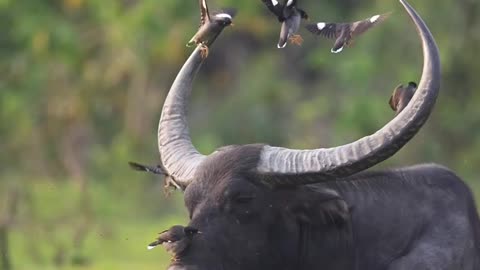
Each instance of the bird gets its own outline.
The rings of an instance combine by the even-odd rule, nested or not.
[[[201,233],[199,230],[189,226],[185,227],[180,225],[175,225],[169,229],[159,233],[159,235],[156,240],[148,245],[146,249],[150,250],[160,245],[164,246],[167,251],[172,255],[174,260],[176,260],[177,256],[186,250],[190,244],[192,240],[194,235]]]
[[[293,44],[300,45],[303,43],[303,39],[300,35],[296,34],[300,27],[301,21],[303,19],[308,20],[308,14],[303,10],[297,7],[297,0],[286,0],[281,3],[277,0],[261,0],[273,14],[277,17],[278,21],[282,23],[281,27],[280,36],[277,46],[277,48],[283,48],[287,45],[287,41],[290,40]]]
[[[382,22],[389,17],[390,13],[378,14],[370,17],[363,20],[350,23],[336,23],[320,22],[306,25],[305,28],[313,34],[317,35],[321,35],[329,39],[335,39],[335,42],[331,50],[332,53],[340,53],[344,48],[344,46],[351,46],[355,38],[368,30],[372,27]]]
[[[176,189],[183,189],[173,178],[171,175],[169,175],[167,171],[162,164],[154,166],[140,164],[136,162],[129,161],[128,163],[131,168],[137,171],[144,171],[159,175],[163,175],[165,178],[165,184],[164,186],[166,194],[168,195],[168,188],[172,186]]]
[[[408,83],[407,88],[402,85],[398,85],[394,90],[389,100],[389,104],[393,111],[395,111],[397,116],[405,107],[406,107],[413,96],[417,88],[417,84],[412,81]]]
[[[236,14],[236,10],[231,8],[224,9],[222,12],[214,13],[210,14],[206,0],[200,0],[200,27],[196,33],[187,44],[187,48],[193,45],[201,45],[201,54],[202,58],[207,58],[209,50],[208,47],[218,36],[224,28],[228,26],[233,25],[233,18]]]
[[[128,163],[132,169],[139,171],[143,171],[150,172],[154,174],[158,174],[162,175],[167,176],[166,170],[164,169],[162,165],[158,165],[154,166],[145,165],[130,161]]]

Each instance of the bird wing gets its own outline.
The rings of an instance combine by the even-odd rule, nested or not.
[[[283,21],[283,8],[285,6],[278,1],[282,1],[280,0],[262,0],[262,1],[272,13],[278,17],[280,19],[281,17]]]
[[[384,20],[388,18],[391,13],[384,13],[386,14],[375,15],[373,16],[360,21],[354,22],[351,25],[352,32],[352,36],[355,36],[363,33],[372,27],[384,21]]]
[[[297,0],[287,0],[285,6],[287,7],[296,6]]]
[[[304,27],[310,32],[317,35],[321,35],[329,39],[336,39],[340,33],[340,29],[341,29],[340,25],[336,23],[331,23],[319,22],[315,24],[309,24]]]
[[[400,86],[397,86],[397,88],[395,88],[390,98],[388,104],[389,102],[390,108],[394,111],[396,111],[396,105],[398,101],[397,100],[397,91],[400,87],[404,87],[402,85],[398,85]]]
[[[200,26],[201,26],[210,21],[210,17],[207,2],[206,4],[206,0],[199,0],[200,6],[201,15],[200,20]]]

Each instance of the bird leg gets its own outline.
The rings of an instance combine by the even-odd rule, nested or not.
[[[300,35],[296,34],[295,35],[291,35],[289,38],[289,39],[291,43],[299,46],[302,45],[303,41],[303,39]]]
[[[349,48],[354,46],[354,39],[353,38],[349,40],[346,45],[348,46],[346,47],[350,47]]]
[[[201,54],[202,59],[203,59],[207,58],[209,53],[209,49],[207,45],[203,43],[201,43],[201,48],[200,46]]]

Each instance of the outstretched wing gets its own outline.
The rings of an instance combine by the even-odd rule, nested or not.
[[[296,6],[297,0],[287,0],[285,5],[288,7],[295,6]]]
[[[388,18],[391,13],[392,12],[383,14],[377,15],[375,15],[369,18],[359,21],[352,23],[352,36],[355,36],[363,33],[372,27],[384,21],[384,20]]]
[[[338,37],[340,30],[340,25],[336,23],[317,22],[319,23],[313,24],[309,24],[304,27],[310,32],[317,35],[321,35],[329,39],[335,39]]]
[[[199,0],[200,6],[201,15],[200,20],[200,26],[201,26],[210,21],[210,17],[207,2],[206,4],[206,0]]]
[[[279,18],[279,20],[284,20],[283,17],[283,9],[284,5],[279,2],[283,0],[262,0],[262,1],[273,14]]]

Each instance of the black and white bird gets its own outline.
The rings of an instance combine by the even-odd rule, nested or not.
[[[406,88],[402,85],[397,86],[394,90],[389,100],[389,104],[393,111],[395,111],[397,116],[405,107],[406,107],[413,96],[417,88],[417,84],[414,82],[409,82]]]
[[[335,42],[331,50],[332,53],[338,53],[342,51],[345,46],[351,46],[355,38],[368,30],[372,27],[384,21],[392,13],[384,13],[386,14],[375,15],[363,20],[350,23],[337,23],[319,22],[314,24],[310,24],[306,25],[306,29],[310,32],[317,35],[321,35],[329,39],[335,39]]]
[[[197,32],[191,39],[187,44],[188,47],[195,45],[201,45],[202,53],[202,57],[205,58],[208,56],[208,47],[218,36],[225,27],[232,25],[233,19],[236,13],[235,9],[228,8],[223,10],[225,11],[210,14],[206,0],[200,0],[200,26]]]
[[[280,36],[277,46],[279,48],[283,48],[287,45],[287,41],[290,40],[293,44],[302,45],[303,39],[300,35],[296,34],[300,27],[301,21],[303,19],[308,19],[307,13],[303,10],[297,7],[297,0],[285,0],[281,3],[282,0],[261,0],[273,14],[277,17],[278,21],[282,23],[281,27]]]
[[[179,255],[187,249],[195,235],[201,233],[197,229],[190,227],[186,227],[179,225],[175,225],[169,229],[164,231],[160,233],[156,240],[148,245],[147,248],[150,250],[160,245],[164,246],[167,251],[172,255],[174,260]]]

